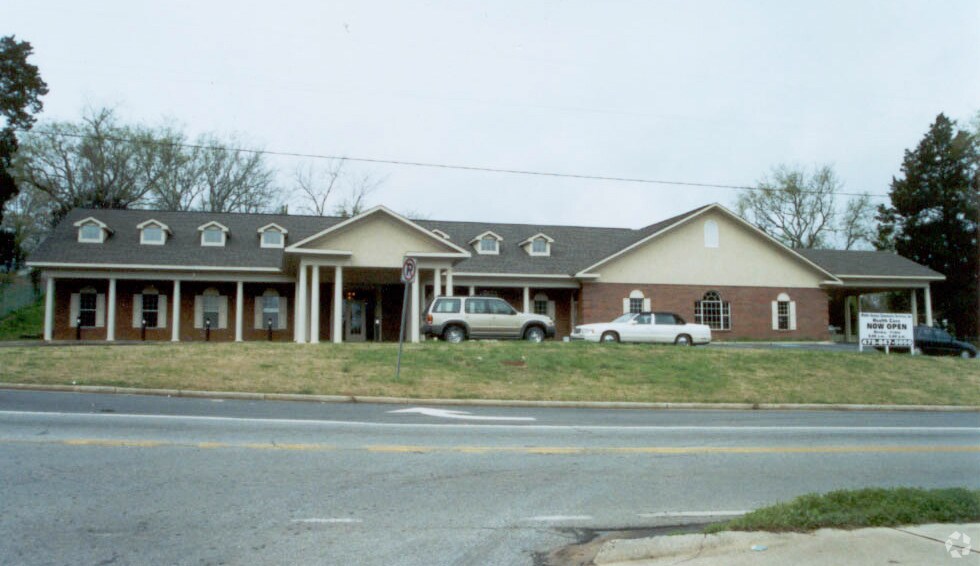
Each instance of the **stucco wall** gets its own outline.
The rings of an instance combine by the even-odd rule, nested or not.
[[[349,266],[360,267],[401,268],[406,252],[435,252],[440,253],[457,252],[451,248],[388,216],[377,213],[337,232],[329,234],[302,247],[314,249],[344,250],[353,252]]]

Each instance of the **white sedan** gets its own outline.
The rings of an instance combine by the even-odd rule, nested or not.
[[[707,325],[686,323],[681,317],[672,313],[652,312],[626,313],[609,323],[599,323],[576,326],[571,336],[571,340],[584,340],[594,342],[625,342],[670,343],[681,345],[709,344],[711,340],[711,330]]]

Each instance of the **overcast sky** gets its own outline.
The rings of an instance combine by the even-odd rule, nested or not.
[[[0,33],[33,43],[36,63],[50,88],[41,120],[77,120],[85,106],[114,106],[125,120],[156,124],[172,118],[193,136],[201,132],[236,133],[268,150],[595,175],[726,184],[753,184],[775,164],[833,164],[849,191],[885,194],[906,149],[915,146],[939,111],[966,124],[980,108],[980,1],[785,2],[494,2],[86,1],[0,0]],[[568,179],[384,165],[352,165],[357,172],[387,177],[371,202],[437,219],[639,227],[709,202],[732,206],[737,193],[730,190]],[[272,158],[286,185],[298,158]]]

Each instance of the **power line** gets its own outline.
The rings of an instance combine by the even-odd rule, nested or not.
[[[760,188],[745,185],[723,184],[641,178],[538,171],[481,166],[438,163],[336,155],[304,153],[222,146],[203,145],[184,142],[170,142],[154,140],[139,140],[110,136],[101,136],[101,139],[124,143],[148,144],[195,149],[209,149],[275,156],[332,160],[342,160],[366,163],[494,173],[587,180],[709,188],[715,188],[731,190],[756,190]],[[78,138],[93,138],[92,134],[85,134],[36,130],[18,130],[25,133]],[[837,195],[861,197],[866,194],[872,198],[890,198],[886,195],[863,193],[841,192]],[[808,194],[818,192],[801,190],[800,192]]]

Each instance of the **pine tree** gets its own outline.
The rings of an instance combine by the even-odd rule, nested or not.
[[[980,176],[980,141],[974,133],[957,129],[955,122],[941,113],[914,150],[906,150],[900,178],[893,178],[890,192],[891,206],[879,206],[878,215],[879,224],[877,245],[878,249],[892,249],[898,253],[945,275],[946,281],[933,284],[933,300],[938,313],[953,324],[955,332],[962,336],[976,336],[978,325],[978,227]]]

